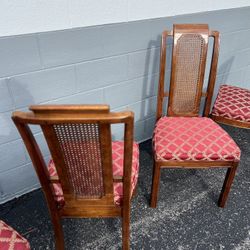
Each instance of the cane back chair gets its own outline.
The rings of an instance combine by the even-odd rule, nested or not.
[[[214,121],[228,125],[236,127],[250,129],[250,90],[230,85],[224,84],[220,86],[220,88],[212,110],[211,117]]]
[[[61,218],[82,217],[80,218],[93,217],[122,217],[122,227],[123,249],[129,249],[130,202],[132,194],[137,182],[139,165],[138,162],[139,156],[138,145],[133,142],[133,113],[129,111],[116,113],[109,112],[109,105],[37,105],[29,107],[32,112],[14,112],[12,118],[25,144],[30,156],[44,192],[54,228],[56,249],[64,249],[64,245],[63,232],[61,222]],[[40,125],[48,145],[52,157],[47,168],[39,147],[29,127],[30,124],[36,125]],[[119,123],[124,124],[124,141],[112,142],[111,137],[111,124],[116,124]]]
[[[219,50],[219,33],[216,31],[209,31],[208,25],[202,24],[178,24],[173,26],[173,31],[164,31],[162,34],[159,83],[158,92],[157,115],[156,124],[154,129],[153,142],[154,164],[151,197],[151,207],[156,207],[157,202],[160,177],[160,170],[163,168],[207,168],[226,167],[228,169],[219,200],[219,206],[224,208],[231,185],[233,181],[240,157],[240,150],[231,137],[218,125],[213,120],[208,117],[210,109],[216,76],[216,72]],[[166,43],[169,36],[173,38],[173,46],[171,67],[170,92],[164,90],[166,59]],[[207,89],[205,93],[202,92],[206,65],[209,36],[213,39],[213,45],[211,65]],[[205,106],[203,112],[203,117],[199,117],[201,98],[205,97]],[[164,116],[163,108],[165,97],[168,97],[167,116]]]

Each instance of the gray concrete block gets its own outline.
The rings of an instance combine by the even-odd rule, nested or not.
[[[2,38],[0,40],[0,77],[18,74],[21,73],[41,69],[42,65],[41,65],[38,46],[37,41],[35,35],[27,35],[25,36],[18,36]]]
[[[234,8],[226,10],[221,10],[208,12],[207,16],[207,20],[209,21],[211,28],[216,29],[222,33],[228,33],[240,30],[245,30],[250,28],[249,15],[250,17],[250,10],[249,6],[244,8]]]
[[[111,105],[111,108],[116,108],[122,106],[123,106],[136,102],[140,101],[148,97],[152,97],[152,96],[156,95],[157,91],[158,79],[158,75],[151,75],[151,76],[139,78],[108,87],[104,89],[104,94],[105,102]]]
[[[119,56],[96,60],[78,64],[77,63],[76,67],[77,91],[81,92],[84,91],[91,90],[107,86],[111,84],[116,83],[127,80],[127,67],[128,61],[127,54],[123,56]]]
[[[136,142],[140,142],[144,140],[145,138],[145,121],[139,121],[135,123],[134,128],[134,139]]]
[[[1,187],[2,191],[6,197],[15,196],[19,194],[17,193],[24,193],[25,189],[27,191],[26,192],[32,187],[38,184],[38,179],[31,163],[30,163],[23,166],[1,173],[0,178]]]
[[[103,90],[104,89],[100,89],[91,91],[88,92],[80,93],[61,98],[47,102],[44,103],[47,104],[102,104],[104,103]]]
[[[239,83],[239,87],[244,88],[250,90],[250,79],[248,78],[249,79],[245,79],[243,82]]]
[[[50,152],[46,141],[44,136],[42,132],[40,133],[35,135],[35,139],[37,142],[37,143],[39,146],[42,153],[43,157],[48,157],[46,156],[50,155]]]
[[[157,98],[155,95],[154,97],[148,98],[144,100],[133,104],[129,104],[127,108],[128,110],[132,110],[134,112],[135,118],[134,116],[134,121],[136,122],[140,120],[144,120],[149,117],[151,116],[155,116],[157,103]]]
[[[155,125],[156,119],[156,117],[154,116],[152,117],[151,117],[145,120],[145,131],[144,138],[147,138],[148,139],[153,137],[153,133]]]
[[[103,53],[101,41],[100,36],[100,27],[93,27],[91,28],[86,28],[70,30],[58,31],[39,34],[39,42],[42,60],[45,67],[49,67],[53,66],[69,64],[97,58],[103,57]]]
[[[11,89],[16,107],[24,107],[28,106],[32,104],[36,104],[72,94],[75,92],[75,75],[73,67],[61,67],[59,68],[45,70],[27,74],[19,75],[11,78],[9,83],[10,89]]]
[[[218,74],[224,74],[230,72],[239,70],[246,67],[250,64],[250,49],[246,49],[248,50],[237,51],[232,53],[224,53],[220,55],[218,65]]]
[[[151,42],[153,46],[159,47],[161,43],[161,36],[163,31],[168,30],[168,31],[172,30],[173,26],[173,17],[164,17],[162,18],[152,19],[150,22],[149,26],[151,30],[152,34],[151,35]],[[168,39],[168,44],[170,41],[170,39]]]
[[[250,90],[250,82],[249,84],[250,78],[250,65],[246,67],[245,72],[245,77],[244,81],[246,85],[248,82],[248,87]]]
[[[20,138],[20,137],[16,128],[11,118],[11,116],[12,112],[3,112],[5,113],[0,113],[0,145],[3,143],[9,142],[17,139]]]
[[[250,49],[250,43],[249,45],[250,37],[250,31],[248,30],[240,30],[235,32],[223,34],[221,35],[220,52],[223,53],[229,53],[234,51],[238,51],[246,49]]]
[[[16,140],[9,143],[1,144],[0,147],[0,172],[3,172],[11,169],[18,166],[23,165],[26,163],[25,151],[24,150],[24,145],[22,141],[23,140]]]
[[[122,124],[112,124],[111,127],[112,140],[115,141],[119,140],[123,140],[124,138],[124,125]]]
[[[159,71],[160,49],[159,48],[153,48],[155,49],[150,49],[132,53],[131,52],[128,56],[129,63],[128,64],[128,78],[131,79],[142,76],[147,75],[149,75],[160,72]]]
[[[241,86],[241,82],[242,84],[244,81],[245,73],[245,69],[240,69],[242,70],[234,71],[220,75],[217,78],[217,82],[219,82],[223,84],[235,85],[236,86]]]
[[[210,29],[213,30],[217,30],[221,32],[221,33],[225,33],[232,32],[243,29],[249,29],[250,27],[249,19],[250,11],[250,7],[245,7],[247,8],[236,8],[224,10],[213,11],[191,14],[175,16],[173,20],[173,23],[205,23],[209,24]]]
[[[5,79],[0,79],[0,112],[4,112],[7,111],[12,110],[14,109],[14,105],[12,100],[11,95],[8,89],[7,84]]]
[[[139,50],[146,49],[152,46],[151,43],[151,36],[152,38],[151,31],[149,25],[149,21],[139,21],[135,22],[132,22],[124,24],[119,24],[109,25],[103,26],[101,33],[102,33],[101,39],[103,47],[104,53],[106,56],[115,55],[126,53],[133,51]]]

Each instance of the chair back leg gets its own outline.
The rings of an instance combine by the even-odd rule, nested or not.
[[[154,161],[153,173],[151,193],[151,200],[150,205],[152,208],[156,208],[158,197],[159,186],[160,178],[160,165],[156,162]]]
[[[62,227],[61,220],[58,214],[54,214],[50,217],[52,218],[52,222],[54,230],[55,242],[55,246],[56,250],[63,250],[65,249],[64,238],[63,228]]]
[[[130,203],[128,207],[123,208],[122,223],[122,250],[129,250],[130,248]]]
[[[232,167],[228,168],[224,182],[221,192],[220,197],[218,202],[218,206],[224,208],[225,205],[230,191],[231,186],[233,182],[236,171],[238,166],[238,162],[234,162],[236,163],[233,163]]]

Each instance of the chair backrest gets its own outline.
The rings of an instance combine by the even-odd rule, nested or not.
[[[133,112],[110,113],[108,105],[39,105],[29,107],[32,112],[14,112],[12,117],[21,135],[28,150],[46,196],[52,202],[53,196],[52,187],[52,183],[60,182],[63,191],[65,203],[65,215],[75,214],[76,210],[71,208],[81,207],[85,206],[93,210],[98,214],[98,206],[101,214],[105,206],[115,210],[113,188],[114,179],[112,169],[112,149],[111,124],[118,123],[125,123],[124,144],[124,175],[122,180],[124,183],[124,195],[129,197],[130,193],[130,186],[132,155],[133,135]],[[33,124],[40,125],[47,143],[58,174],[58,180],[49,177],[48,170],[42,157],[41,152],[29,128],[28,124]]]
[[[216,31],[209,31],[207,24],[176,24],[171,32],[165,31],[162,34],[160,72],[158,95],[157,118],[158,120],[163,114],[163,105],[165,97],[169,97],[167,113],[170,116],[198,116],[200,111],[200,105],[202,96],[206,97],[205,107],[203,113],[205,117],[209,115],[216,76],[216,74],[219,50],[219,33]],[[167,40],[168,36],[173,37],[173,43],[171,67],[170,89],[168,93],[164,91],[165,74],[166,66],[166,54]],[[206,66],[208,45],[209,37],[214,38],[213,44],[213,48],[208,85],[206,93],[202,93]]]

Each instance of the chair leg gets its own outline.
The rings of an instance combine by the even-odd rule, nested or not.
[[[130,204],[129,207],[123,208],[122,223],[122,249],[125,250],[129,250],[130,248]]]
[[[61,220],[58,214],[54,214],[53,216],[52,214],[52,222],[54,230],[55,242],[55,246],[56,250],[63,250],[65,249],[64,242],[64,236],[62,227]]]
[[[159,184],[160,178],[160,165],[156,164],[158,163],[154,161],[153,176],[152,182],[151,195],[151,200],[150,205],[152,208],[156,208],[158,197]]]
[[[224,182],[221,192],[220,197],[218,203],[219,207],[225,208],[224,207],[227,200],[230,189],[238,166],[238,163],[233,163],[233,166],[229,168],[228,168]]]
[[[138,182],[136,186],[137,187],[135,187],[133,192],[132,195],[133,199],[136,195],[137,197],[138,189]]]

